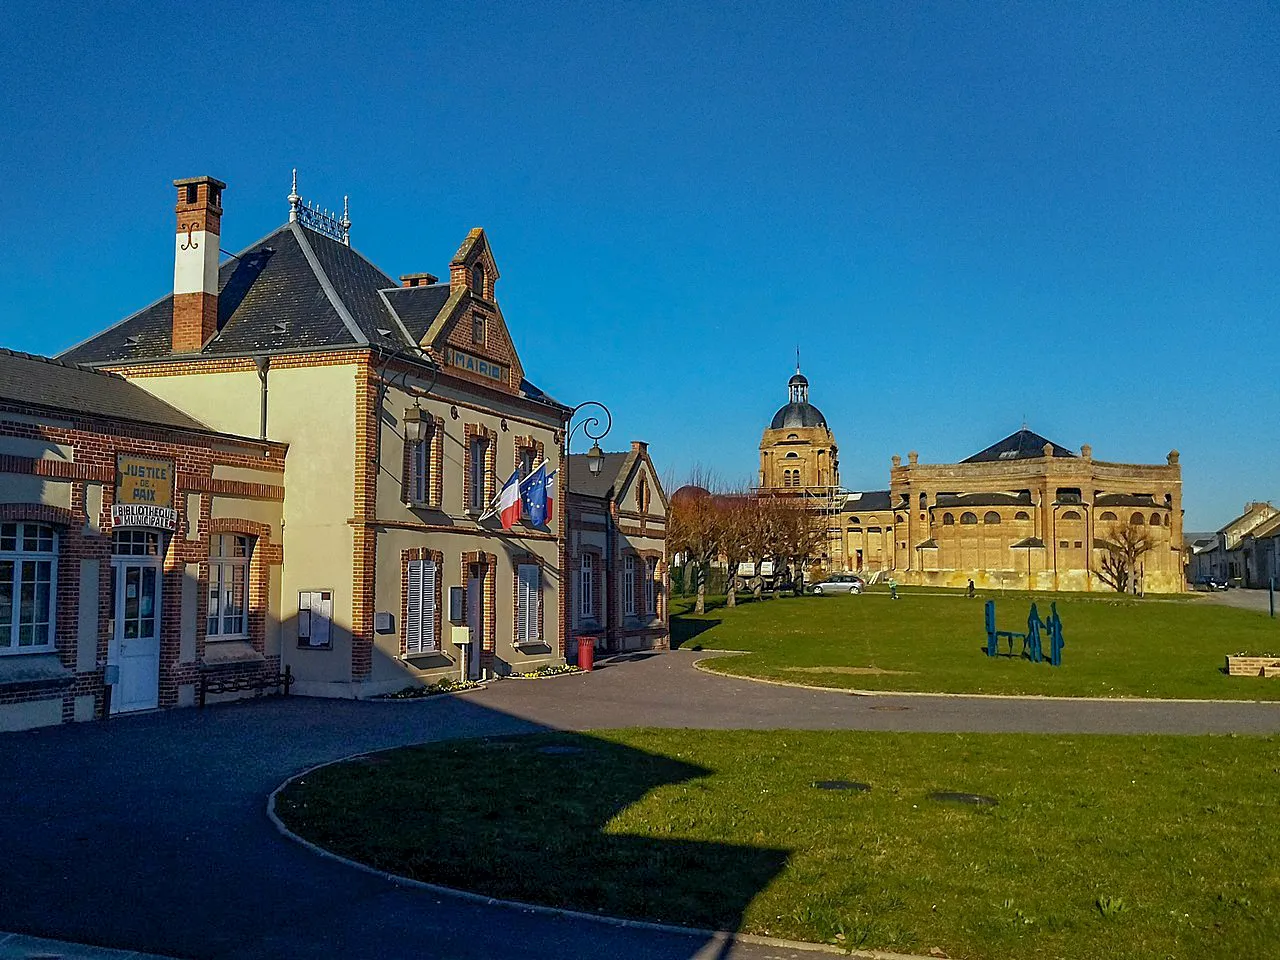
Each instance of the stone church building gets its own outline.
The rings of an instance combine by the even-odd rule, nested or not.
[[[1153,544],[1141,559],[1140,583],[1147,592],[1183,591],[1181,478],[1178,451],[1171,451],[1163,465],[1129,464],[1095,460],[1088,444],[1077,453],[1024,428],[957,463],[921,463],[917,452],[892,458],[888,490],[849,492],[840,485],[837,442],[822,412],[808,400],[809,381],[797,370],[788,383],[788,402],[776,412],[760,441],[760,494],[798,499],[823,518],[828,532],[826,550],[818,559],[827,569],[886,573],[907,584],[962,587],[971,579],[980,587],[1091,591],[1112,589],[1099,576],[1110,532],[1120,526],[1143,527]]]

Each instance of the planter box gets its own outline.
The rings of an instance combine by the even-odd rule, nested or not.
[[[1268,656],[1226,656],[1227,673],[1231,676],[1268,677],[1280,676],[1280,657]]]

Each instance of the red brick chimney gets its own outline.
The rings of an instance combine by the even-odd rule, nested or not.
[[[173,181],[177,191],[177,218],[172,329],[172,349],[174,353],[198,353],[217,331],[219,246],[220,242],[221,194],[226,185],[213,177],[202,176]]]

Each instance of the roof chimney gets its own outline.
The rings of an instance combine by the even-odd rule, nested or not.
[[[198,353],[217,331],[218,305],[218,271],[220,242],[221,194],[226,185],[213,177],[203,176],[173,181],[177,191],[177,232],[176,236],[172,330],[172,349],[174,353]]]
[[[400,276],[401,286],[408,288],[422,286],[428,286],[438,282],[438,277],[429,273],[411,273]]]

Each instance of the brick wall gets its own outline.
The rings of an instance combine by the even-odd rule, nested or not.
[[[173,460],[178,529],[170,534],[160,566],[161,588],[159,706],[176,706],[181,685],[197,682],[199,676],[234,671],[279,670],[278,657],[245,666],[218,666],[203,664],[208,590],[208,537],[215,532],[240,532],[259,538],[251,560],[248,620],[254,649],[263,654],[269,603],[267,567],[283,560],[279,544],[272,541],[270,527],[248,521],[210,519],[214,498],[283,500],[283,487],[276,483],[252,483],[212,479],[213,468],[220,465],[253,469],[280,476],[284,468],[285,445],[220,437],[215,440],[200,434],[69,414],[52,417],[40,409],[11,403],[0,405],[0,436],[33,439],[73,449],[73,460],[48,460],[8,455],[0,456],[0,474],[39,477],[69,484],[70,508],[25,502],[0,502],[0,520],[22,520],[51,524],[58,534],[54,637],[57,657],[72,674],[69,684],[7,684],[0,687],[0,702],[10,703],[61,697],[63,721],[73,720],[76,697],[93,696],[95,716],[102,716],[105,702],[102,667],[108,659],[114,603],[110,588],[112,550],[111,523],[117,455],[124,453]],[[95,667],[84,671],[77,670],[81,560],[99,561],[98,620]],[[196,660],[181,663],[183,586],[188,563],[199,565]],[[100,508],[96,516],[89,516],[89,487],[101,487]],[[188,496],[196,498],[198,519],[192,530],[185,507]]]

